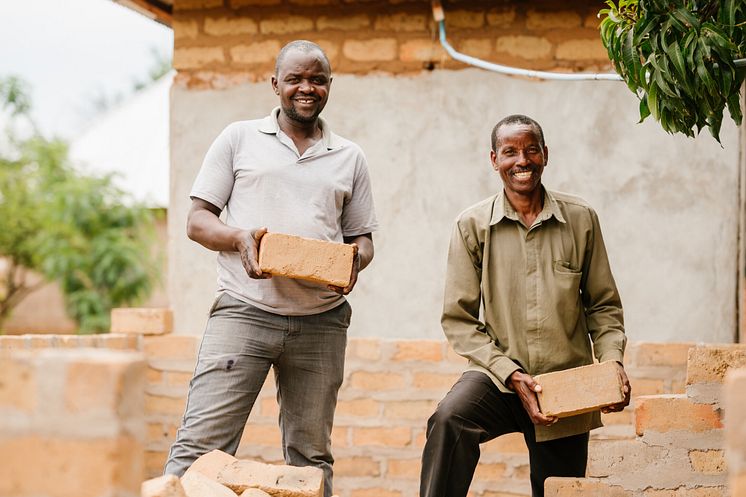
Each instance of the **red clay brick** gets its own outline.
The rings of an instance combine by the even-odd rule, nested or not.
[[[726,373],[730,369],[734,369],[742,367],[746,367],[746,344],[728,344],[726,345],[716,345],[698,346],[689,350],[687,366],[687,385],[692,385],[698,383],[722,383]]]
[[[411,341],[399,341],[396,345],[396,351],[393,357],[393,361],[414,361],[437,362],[443,360],[443,342],[431,340],[413,340]]]
[[[621,379],[618,373],[618,365],[613,361],[608,361],[603,363],[590,365],[536,376],[534,380],[541,385],[542,391],[537,394],[541,411],[548,415],[563,417],[593,411],[612,404],[618,403],[624,400]]]
[[[666,432],[673,430],[686,430],[692,432],[702,432],[722,428],[722,424],[718,413],[710,404],[693,404],[685,395],[660,395],[658,396],[643,396],[636,398],[635,417],[636,433],[641,436],[647,431]]]
[[[111,310],[111,333],[130,333],[150,335],[157,335],[171,333],[173,329],[173,314],[170,309],[160,308],[116,308]]]
[[[262,237],[259,253],[259,265],[263,271],[275,275],[308,280],[343,287],[349,284],[352,269],[354,250],[351,245],[311,239],[276,233],[267,233]]]
[[[582,497],[593,496],[616,497],[632,497],[633,494],[618,486],[614,486],[597,480],[582,478],[570,478],[550,477],[545,482],[545,497]]]

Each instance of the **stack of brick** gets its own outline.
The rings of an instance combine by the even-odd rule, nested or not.
[[[7,347],[8,341],[4,340],[6,346],[0,353],[0,476],[0,495],[18,497],[103,497],[110,496],[133,497],[137,495],[144,470],[144,440],[143,397],[145,377],[145,365],[141,353],[90,349],[60,350],[49,349],[23,350]],[[12,340],[17,345],[23,341]]]
[[[146,481],[142,485],[141,497],[237,497],[269,497],[273,496],[290,497],[324,497],[323,470],[313,467],[296,467],[284,465],[271,465],[249,460],[239,460],[225,453],[215,450],[199,458],[187,471],[181,479],[171,475],[165,475]]]
[[[308,39],[319,43],[327,52],[335,72],[351,74],[384,73],[412,73],[438,68],[459,69],[467,66],[449,58],[439,43],[429,0],[222,0],[175,0],[172,25],[175,39],[174,67],[178,70],[177,83],[195,87],[228,87],[241,82],[263,80],[274,71],[274,58],[281,46],[293,39]],[[600,3],[589,0],[569,3],[561,0],[549,0],[541,2],[444,2],[449,40],[456,49],[475,57],[500,63],[533,69],[583,71],[609,68],[608,56],[598,37]]]
[[[553,478],[546,481],[546,497],[574,497],[600,495],[619,497],[721,497],[727,496],[721,399],[723,378],[728,369],[746,365],[746,345],[701,345],[688,350],[686,393],[642,396],[636,399],[634,409],[636,438],[627,440],[595,440],[591,444],[587,479],[573,479]]]
[[[746,368],[730,370],[726,376],[724,397],[726,436],[726,459],[729,475],[729,485],[732,497],[746,497]]]

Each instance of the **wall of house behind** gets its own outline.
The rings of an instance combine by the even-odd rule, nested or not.
[[[631,340],[730,342],[735,334],[739,140],[737,128],[729,121],[722,130],[722,149],[706,132],[695,140],[665,134],[653,120],[638,125],[637,100],[620,82],[537,82],[466,68],[445,56],[439,47],[427,0],[176,0],[174,16],[176,78],[171,105],[172,184],[169,217],[169,294],[178,334],[201,334],[215,289],[215,255],[186,239],[184,226],[189,205],[188,192],[210,142],[231,121],[263,117],[278,103],[268,83],[277,51],[285,42],[303,37],[320,43],[330,56],[335,76],[325,117],[337,133],[359,143],[367,153],[381,230],[375,234],[376,257],[351,296],[354,312],[351,335],[433,339],[441,336],[439,321],[447,245],[453,220],[466,207],[496,192],[502,185],[489,165],[489,132],[496,121],[510,113],[525,113],[543,123],[550,154],[544,182],[549,188],[575,193],[587,199],[599,213],[609,254],[625,306],[627,330]],[[458,50],[486,59],[527,68],[566,71],[607,71],[608,60],[598,37],[597,1],[573,2],[571,11],[563,1],[484,2],[462,0],[445,4],[449,38]]]

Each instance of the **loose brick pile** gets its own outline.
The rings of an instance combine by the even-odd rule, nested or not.
[[[239,496],[244,497],[324,497],[323,474],[321,469],[313,467],[296,467],[284,465],[271,465],[249,460],[239,460],[225,453],[216,450],[201,456],[189,469],[180,480],[172,475],[165,475],[146,481],[142,485],[141,497],[235,497]]]
[[[411,73],[438,68],[459,69],[467,67],[446,55],[437,38],[437,28],[432,18],[429,0],[242,0],[178,0],[174,2],[173,26],[175,41],[174,66],[178,71],[177,83],[195,87],[228,87],[242,82],[264,80],[274,71],[274,58],[281,46],[293,39],[308,39],[319,43],[327,53],[336,73]],[[587,0],[570,3],[558,0],[540,2],[514,3],[484,1],[470,2],[444,2],[449,40],[457,49],[472,56],[499,63],[532,69],[555,70],[596,70],[609,68],[609,61],[598,35],[600,3]]]
[[[588,479],[553,478],[546,481],[546,497],[573,497],[607,495],[619,497],[724,497],[728,495],[726,484],[727,478],[724,450],[725,440],[722,418],[722,385],[726,372],[732,368],[746,365],[746,345],[699,345],[688,350],[686,393],[641,396],[636,398],[634,411],[636,438],[625,440],[594,440],[590,447]],[[744,451],[743,435],[746,431],[746,415],[733,412],[733,425],[741,427],[737,435],[728,437],[733,452]],[[741,380],[740,387],[746,385],[741,374],[730,377],[734,388]],[[733,407],[741,406],[740,413],[746,405],[737,395],[732,401]],[[735,455],[730,459],[740,461]]]

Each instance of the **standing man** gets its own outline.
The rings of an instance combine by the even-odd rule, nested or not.
[[[322,49],[310,41],[293,41],[279,52],[271,85],[281,104],[263,119],[232,123],[218,136],[207,153],[191,192],[192,206],[188,216],[188,237],[218,253],[218,294],[212,306],[202,342],[182,424],[166,464],[165,473],[181,475],[197,457],[216,448],[235,455],[249,413],[271,367],[275,372],[284,458],[289,465],[320,467],[324,472],[325,497],[332,495],[332,463],[330,438],[338,390],[343,380],[344,359],[351,309],[344,296],[352,291],[360,271],[371,262],[374,252],[371,233],[377,228],[366,160],[359,146],[333,133],[320,114],[326,104],[332,79],[329,61]],[[356,252],[349,286],[342,288],[263,274],[257,262],[257,247],[267,230],[354,245]],[[225,208],[225,223],[218,217]]]
[[[492,133],[491,164],[503,181],[503,191],[467,209],[458,218],[451,239],[448,259],[442,327],[454,351],[468,359],[468,368],[439,405],[427,424],[427,439],[423,453],[420,497],[466,497],[480,454],[480,444],[507,433],[522,432],[530,454],[532,497],[544,497],[544,480],[550,476],[585,477],[589,431],[601,425],[599,412],[559,419],[541,414],[536,394],[540,389],[531,376],[593,363],[593,352],[599,361],[615,360],[624,385],[625,401],[604,411],[620,411],[629,403],[630,388],[622,363],[625,344],[621,303],[609,265],[598,219],[592,207],[577,197],[546,190],[540,181],[549,156],[540,124],[523,115],[512,115],[498,122]]]

